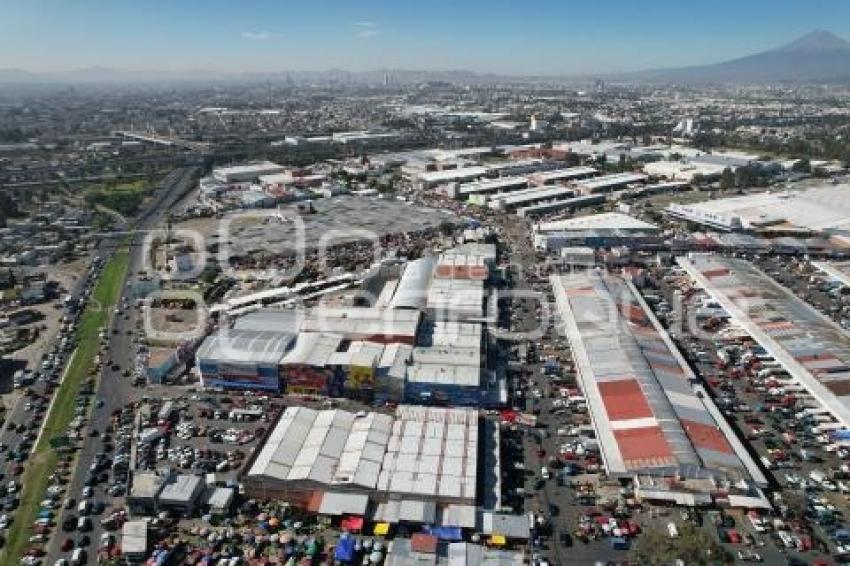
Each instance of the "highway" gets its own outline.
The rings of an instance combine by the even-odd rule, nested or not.
[[[73,353],[73,347],[64,352],[59,346],[60,334],[51,349],[46,354],[53,353],[61,357],[52,369],[45,371],[39,366],[30,368],[34,374],[39,371],[39,377],[30,385],[12,393],[15,399],[11,408],[7,410],[5,423],[0,433],[0,477],[4,489],[8,488],[10,480],[18,482],[30,457],[39,441],[42,426],[46,420],[53,395],[63,377]],[[83,305],[86,293],[93,291],[100,270],[93,270],[90,266],[85,275],[79,278],[68,292],[78,305]],[[16,521],[17,504],[12,501],[21,494],[20,486],[16,494],[6,495],[0,504],[0,514],[5,514]],[[112,241],[114,236],[106,235],[92,254],[92,259],[97,256],[105,259],[115,245]],[[58,379],[52,384],[48,379],[51,373]],[[125,231],[127,226],[118,224],[116,228],[120,231]]]
[[[123,372],[135,364],[134,319],[135,311],[132,307],[117,314],[113,314],[108,332],[107,355],[94,398],[87,433],[97,430],[97,436],[88,436],[77,454],[76,464],[68,484],[66,496],[74,498],[79,503],[90,468],[98,453],[104,451],[103,432],[110,423],[113,411],[142,396],[145,390],[133,387],[130,378],[124,377]],[[167,212],[193,184],[197,171],[192,167],[171,172],[162,182],[153,202],[136,220],[133,234],[130,238],[130,259],[127,278],[122,295],[127,296],[129,286],[138,270],[143,267],[142,241],[146,232],[156,227],[164,218]],[[76,505],[73,509],[60,511],[56,521],[57,527],[46,549],[45,564],[53,565],[60,557],[68,558],[69,553],[62,552],[59,547],[66,536],[78,541],[79,532],[65,533],[62,529],[63,518],[68,514],[76,515]],[[100,516],[92,516],[92,530],[87,534],[91,542],[87,550],[88,563],[96,564],[97,549],[103,529],[100,524]],[[92,501],[103,502],[106,510],[116,507],[123,507],[123,498],[112,498],[106,493],[107,483],[102,483],[93,487]],[[113,364],[117,364],[118,370],[112,370]]]

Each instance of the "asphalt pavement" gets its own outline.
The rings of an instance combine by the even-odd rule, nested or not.
[[[136,318],[140,313],[130,306],[119,314],[113,314],[108,330],[107,354],[94,398],[103,402],[101,407],[98,402],[93,402],[88,431],[97,430],[98,436],[86,438],[76,456],[76,467],[67,487],[66,496],[80,500],[87,474],[97,454],[103,450],[102,433],[111,422],[112,412],[144,396],[144,389],[132,386],[132,378],[123,376],[124,370],[134,368],[136,355],[135,346]],[[129,295],[129,286],[137,273],[144,265],[142,242],[146,231],[155,228],[164,218],[169,209],[191,185],[194,179],[195,168],[188,168],[175,170],[161,182],[154,201],[136,222],[131,239],[128,277],[123,286],[122,296]],[[45,564],[52,564],[61,557],[69,556],[58,548],[66,535],[76,539],[79,533],[64,533],[61,528],[63,516],[77,513],[75,509],[63,510],[57,519],[57,529],[45,549],[47,553]],[[86,533],[92,541],[87,553],[88,564],[95,564],[97,560],[97,546],[104,531],[98,515],[92,518],[92,530]],[[103,502],[106,510],[123,504],[123,497],[113,498],[106,493],[106,483],[94,486],[92,500]],[[117,371],[112,369],[113,363],[118,365]]]

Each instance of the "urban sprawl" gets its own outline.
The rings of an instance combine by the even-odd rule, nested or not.
[[[401,80],[389,73],[377,84],[289,80],[281,84],[138,90],[0,91],[0,382],[3,398],[0,437],[0,564],[277,564],[496,565],[716,563],[834,564],[850,557],[850,144],[849,91],[823,87],[648,87],[595,81],[582,85],[487,85]]]

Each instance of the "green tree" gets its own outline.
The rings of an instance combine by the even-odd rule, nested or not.
[[[794,163],[792,167],[792,171],[800,173],[811,173],[812,171],[810,160],[807,158],[802,158]]]
[[[734,187],[735,181],[735,175],[729,167],[727,167],[722,170],[720,181],[720,186],[721,190],[729,190]]]
[[[755,175],[751,167],[747,166],[739,167],[735,170],[735,184],[738,188],[743,189],[753,186],[755,179]]]

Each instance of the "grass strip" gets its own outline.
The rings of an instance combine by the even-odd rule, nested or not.
[[[14,514],[14,520],[10,527],[0,563],[11,564],[26,553],[30,546],[29,539],[33,533],[33,524],[39,511],[40,503],[46,495],[49,477],[57,467],[59,456],[50,446],[50,439],[66,434],[74,417],[77,396],[83,383],[87,380],[100,346],[99,331],[108,321],[110,312],[117,302],[121,294],[129,264],[129,251],[120,249],[105,266],[96,285],[88,305],[80,320],[76,333],[77,348],[61,384],[54,394],[56,396],[42,434],[21,478],[22,490],[19,507]]]

